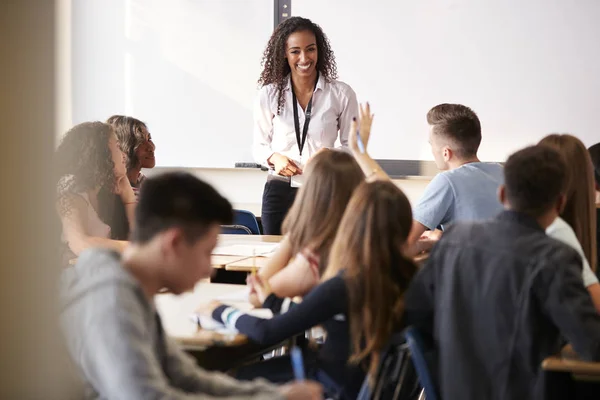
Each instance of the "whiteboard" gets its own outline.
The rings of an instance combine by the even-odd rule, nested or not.
[[[474,109],[482,123],[482,143],[479,154],[483,160],[503,161],[512,152],[526,145],[535,143],[545,135],[554,132],[571,132],[589,145],[600,141],[600,128],[594,116],[600,111],[600,0],[387,0],[375,1],[353,0],[293,0],[292,13],[309,17],[323,27],[335,51],[340,78],[350,84],[356,91],[360,101],[369,100],[376,115],[370,151],[375,158],[433,160],[428,143],[427,110],[440,103],[461,103]]]
[[[340,79],[353,87],[361,101],[369,100],[376,115],[370,149],[374,158],[431,160],[425,116],[430,107],[443,102],[458,102],[472,107],[482,120],[483,138],[480,154],[481,159],[503,161],[509,153],[552,132],[570,132],[581,138],[587,146],[600,141],[600,131],[595,116],[600,109],[600,0],[524,0],[292,0],[292,14],[307,17],[323,27],[335,51]],[[263,51],[273,28],[273,0],[87,0],[72,2],[72,112],[74,123],[101,119],[120,113],[134,116],[147,122],[157,147],[157,166],[233,168],[235,162],[252,160],[252,110]]]
[[[262,54],[273,28],[273,0],[83,0],[72,2],[72,17],[73,123],[91,120],[104,120],[114,113],[133,116],[147,123],[156,145],[157,166],[180,167],[233,167],[236,161],[251,160],[253,102],[257,89]]]

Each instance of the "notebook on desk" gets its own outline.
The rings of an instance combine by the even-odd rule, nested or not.
[[[225,334],[238,334],[237,329],[228,327],[212,318],[194,313],[190,317],[191,321],[199,326],[203,329],[214,331],[218,333]],[[260,318],[265,319],[269,319],[273,317],[273,312],[269,309],[261,308],[259,309],[253,309],[245,312],[245,314],[251,315]]]

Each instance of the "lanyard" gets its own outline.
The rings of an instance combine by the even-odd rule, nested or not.
[[[317,78],[315,82],[315,87],[306,108],[304,125],[302,131],[302,138],[300,132],[297,99],[293,89],[293,85],[292,84],[293,104],[294,123],[295,129],[297,142],[300,156],[302,156],[302,151],[306,140],[309,123],[311,118],[312,104],[313,97],[319,77],[317,72]]]

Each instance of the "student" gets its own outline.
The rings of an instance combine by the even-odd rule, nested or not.
[[[546,235],[544,231],[560,213],[565,201],[564,191],[567,183],[566,167],[563,157],[555,150],[546,146],[533,146],[519,151],[509,157],[504,167],[505,183],[499,191],[499,197],[506,210],[490,221],[453,224],[433,249],[427,263],[415,277],[406,296],[406,321],[416,326],[426,335],[433,338],[437,354],[440,397],[446,399],[528,399],[541,398],[542,382],[541,362],[547,357],[559,353],[565,337],[582,359],[600,361],[600,318],[581,281],[581,258],[573,248]]]
[[[342,217],[354,190],[364,179],[362,171],[352,156],[342,151],[324,150],[312,158],[304,173],[306,176],[304,185],[301,187],[292,207],[283,224],[283,231],[285,235],[277,251],[269,260],[267,265],[259,271],[262,280],[268,280],[274,294],[280,297],[288,297],[303,296],[319,282],[324,269],[327,265],[330,251]]]
[[[63,304],[62,322],[66,333],[70,352],[80,370],[88,389],[88,398],[119,399],[243,399],[291,399],[320,398],[321,387],[314,383],[298,383],[278,388],[260,381],[241,383],[221,374],[203,371],[167,336],[153,302],[153,297],[162,287],[177,295],[192,289],[199,280],[211,274],[211,253],[216,244],[221,224],[232,220],[232,208],[229,202],[218,194],[212,187],[188,174],[171,173],[147,180],[142,188],[136,215],[136,225],[132,234],[132,243],[121,256],[111,250],[95,249],[83,253],[74,269],[65,270],[63,293]]]
[[[333,148],[338,137],[342,146],[347,146],[347,133],[352,117],[356,115],[358,106],[355,93],[349,85],[337,80],[337,69],[334,53],[326,36],[320,26],[305,18],[295,16],[287,19],[278,25],[269,40],[262,61],[263,68],[259,81],[260,88],[255,105],[253,155],[257,162],[268,166],[270,170],[264,190],[262,204],[262,221],[265,234],[280,235],[282,222],[293,203],[298,189],[292,185],[291,177],[301,174],[305,163],[321,148]]]
[[[572,247],[580,254],[583,264],[582,275],[584,283],[597,309],[600,313],[600,285],[594,272],[596,261],[596,232],[594,175],[592,163],[587,150],[583,143],[574,136],[553,134],[545,137],[540,141],[540,145],[550,146],[562,154],[566,161],[567,169],[568,185],[566,189],[566,202],[565,207],[558,218],[546,229],[546,233],[550,236],[564,242]]]
[[[90,122],[77,125],[66,133],[55,153],[55,161],[57,181],[57,209],[62,225],[63,255],[63,264],[68,265],[69,261],[75,258],[84,250],[91,247],[103,247],[122,251],[128,242],[111,239],[110,227],[99,217],[98,212],[102,206],[99,200],[98,193],[102,187],[114,188],[125,210],[126,217],[132,225],[136,201],[133,191],[126,178],[126,172],[122,153],[119,148],[119,143],[112,127],[102,122]]]
[[[113,115],[106,122],[113,126],[117,135],[121,149],[125,155],[127,174],[128,179],[137,197],[139,189],[145,178],[141,171],[142,168],[149,169],[154,168],[156,162],[154,153],[156,148],[146,124],[139,120],[134,118],[120,115]]]
[[[597,143],[588,149],[594,167],[595,187],[596,218],[596,229],[597,255],[596,272],[599,278],[600,276],[600,143]]]
[[[345,212],[333,245],[322,283],[310,291],[299,304],[290,304],[289,300],[280,299],[258,278],[249,278],[265,306],[278,314],[286,304],[290,305],[289,310],[270,319],[261,319],[243,313],[235,308],[213,303],[204,306],[202,312],[229,326],[233,326],[253,341],[263,344],[274,344],[298,334],[317,325],[322,325],[327,332],[327,339],[317,354],[309,350],[305,352],[307,375],[323,383],[326,393],[345,399],[356,399],[365,376],[362,362],[366,363],[371,373],[378,362],[377,353],[382,350],[392,333],[401,329],[403,312],[403,294],[416,270],[415,265],[404,257],[403,250],[411,227],[412,215],[408,199],[391,181],[362,183],[355,191]],[[264,376],[273,381],[284,381],[290,379],[292,373],[288,357],[280,357],[239,370],[239,377]]]
[[[434,230],[439,227],[443,230],[451,223],[457,221],[486,219],[495,215],[503,209],[496,196],[497,190],[502,181],[502,165],[495,163],[484,163],[479,160],[477,153],[481,140],[481,126],[477,115],[468,107],[457,104],[441,104],[432,108],[427,115],[427,120],[430,126],[429,141],[436,165],[443,172],[434,177],[426,189],[421,199],[413,209],[414,223],[409,242],[414,245],[426,230]],[[355,144],[352,151],[368,179],[390,179],[366,153],[362,153]],[[364,132],[362,126],[360,132],[366,149],[370,131]],[[363,110],[366,118],[361,119],[362,123],[369,123],[370,110]],[[426,250],[425,245],[431,242],[423,241],[413,249]],[[351,140],[357,135],[350,133]]]
[[[155,164],[154,150],[155,146],[145,124],[137,119],[130,117],[116,115],[111,117],[107,121],[115,130],[120,147],[124,155],[127,172],[127,178],[137,199],[139,189],[145,177],[141,172],[141,168],[153,168]],[[98,194],[100,206],[99,213],[100,218],[108,224],[111,229],[111,238],[118,240],[128,240],[130,232],[130,228],[125,209],[119,195],[115,194],[112,187],[102,187]]]

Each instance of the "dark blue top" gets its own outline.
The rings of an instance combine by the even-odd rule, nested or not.
[[[235,319],[235,327],[241,333],[247,336],[253,341],[265,345],[272,345],[301,333],[315,326],[320,325],[327,331],[327,337],[318,354],[318,367],[322,369],[338,384],[344,387],[346,396],[353,399],[357,396],[366,373],[358,366],[348,364],[348,359],[351,353],[350,329],[347,317],[348,303],[347,287],[342,276],[338,275],[315,287],[311,292],[307,294],[299,304],[291,303],[289,310],[282,314],[276,315],[271,319],[264,319],[241,313],[229,318],[230,322]],[[280,311],[283,300],[272,294],[266,299],[263,307],[272,309],[276,314]],[[219,306],[213,313],[213,319],[223,322],[223,315],[228,306]]]

